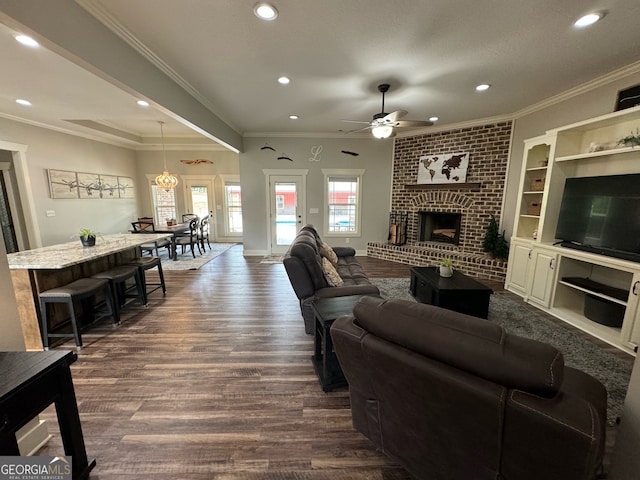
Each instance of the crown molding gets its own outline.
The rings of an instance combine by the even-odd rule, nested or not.
[[[236,131],[240,131],[235,124],[228,119],[218,113],[216,106],[158,56],[133,34],[112,15],[108,11],[98,0],[74,0],[78,4],[120,38],[175,82],[183,89],[223,121],[231,128]]]
[[[523,117],[552,106],[611,83],[622,79],[633,74],[640,73],[640,60],[631,64],[613,71],[591,80],[571,89],[524,108],[514,113],[514,119]]]

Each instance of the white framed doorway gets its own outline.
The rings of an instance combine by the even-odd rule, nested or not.
[[[298,231],[305,223],[306,185],[306,177],[308,170],[271,170],[265,172],[268,196],[267,200],[268,210],[268,242],[270,254],[281,254],[286,252]]]
[[[215,195],[215,175],[205,175],[201,176],[183,175],[182,179],[184,182],[184,204],[187,211],[183,213],[193,213],[197,215],[201,218],[208,214],[210,222],[209,223],[212,230],[210,233],[213,239],[217,238],[215,226],[217,225],[215,213],[216,204]]]

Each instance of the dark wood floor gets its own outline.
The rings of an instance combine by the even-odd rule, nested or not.
[[[156,291],[150,298],[149,307],[129,306],[119,327],[113,328],[108,322],[96,326],[82,336],[85,344],[72,371],[88,454],[98,459],[91,478],[102,480],[152,479],[283,480],[409,480],[410,476],[352,428],[347,388],[328,393],[322,392],[310,360],[313,349],[312,337],[305,335],[298,303],[281,264],[260,264],[260,258],[243,258],[241,246],[234,247],[197,271],[165,271],[168,290],[166,298]],[[361,262],[371,277],[409,277],[409,266],[362,257]],[[43,456],[63,454],[53,406],[43,413],[55,438],[40,452]],[[75,348],[71,342],[56,348]]]

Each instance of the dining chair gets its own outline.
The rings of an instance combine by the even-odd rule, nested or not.
[[[159,248],[167,248],[169,256],[171,257],[172,244],[170,239],[161,239],[159,240],[153,241],[140,245],[141,254],[147,252],[151,255],[155,254],[157,257],[159,254]],[[132,228],[133,228],[132,233],[138,233],[142,234],[155,233],[155,226],[153,220],[153,219],[146,218],[148,219],[131,222]]]
[[[195,218],[199,218],[197,217],[199,216],[193,213],[184,213],[186,214],[182,214],[182,222],[185,223],[190,221]]]
[[[199,226],[200,222],[197,217],[189,220],[189,230],[184,234],[180,236],[177,236],[175,240],[177,249],[177,245],[181,245],[181,253],[184,254],[185,252],[185,247],[188,245],[190,248],[193,257],[195,258],[195,247],[197,247],[200,254],[202,254],[199,243]]]
[[[204,253],[205,249],[204,243],[205,240],[211,251],[211,247],[209,242],[210,220],[210,216],[206,215],[200,220],[200,224],[199,239],[202,250]]]

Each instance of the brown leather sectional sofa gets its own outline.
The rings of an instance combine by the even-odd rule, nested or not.
[[[333,250],[337,256],[337,263],[335,267],[344,284],[340,286],[330,286],[323,269],[320,248],[323,242],[313,225],[305,225],[299,232],[283,258],[283,263],[293,288],[300,302],[306,334],[314,334],[314,318],[311,303],[314,299],[353,295],[379,295],[379,289],[372,284],[355,256],[355,250],[350,247],[334,247]]]
[[[512,335],[489,321],[418,303],[363,297],[356,305],[353,316],[337,318],[331,329],[335,350],[349,384],[353,425],[383,451],[395,459],[417,478],[433,480],[582,480],[593,479],[602,461],[605,438],[607,392],[603,385],[587,374],[564,365],[562,354],[550,345]]]

